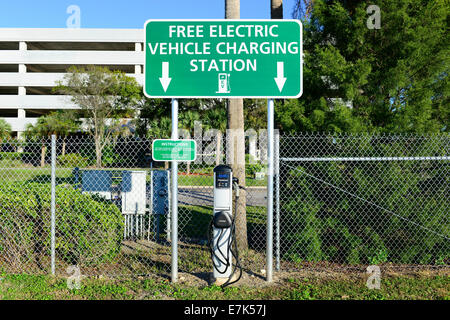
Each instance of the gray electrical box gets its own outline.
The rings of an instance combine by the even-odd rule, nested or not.
[[[169,170],[155,170],[151,171],[152,179],[152,193],[151,195],[152,199],[151,204],[152,202],[152,214],[168,214],[169,208]]]
[[[124,171],[122,177],[121,190],[121,194],[122,214],[145,214],[146,208],[146,185],[147,171]]]

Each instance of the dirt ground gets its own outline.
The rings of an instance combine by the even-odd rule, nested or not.
[[[274,271],[273,278],[273,282],[270,283],[266,281],[266,277],[261,275],[266,273],[263,269],[260,275],[244,271],[240,280],[231,286],[238,286],[262,288],[269,286],[277,286],[289,279],[309,279],[332,280],[356,280],[367,279],[368,273],[364,270],[358,270],[355,268],[349,268],[344,267],[334,270],[332,268],[324,270],[310,268],[306,268],[298,271]],[[395,277],[399,276],[416,277],[446,276],[450,278],[450,268],[446,267],[437,267],[399,266],[381,266],[381,277]],[[179,273],[179,283],[189,286],[202,287],[212,284],[211,273],[199,273],[195,274],[185,273]]]

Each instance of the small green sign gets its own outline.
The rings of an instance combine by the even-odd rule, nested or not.
[[[145,69],[144,92],[147,97],[154,98],[244,98],[298,98],[302,93],[302,26],[299,20],[225,20],[148,20],[145,25]]]
[[[196,142],[193,140],[176,140],[162,139],[158,139],[153,141],[152,148],[152,156],[154,161],[196,161]]]

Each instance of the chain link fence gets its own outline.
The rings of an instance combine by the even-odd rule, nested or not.
[[[303,134],[294,136],[281,136],[279,146],[279,200],[276,212],[277,233],[276,266],[284,270],[297,270],[305,266],[338,266],[397,265],[417,267],[427,265],[448,267],[450,263],[449,172],[450,164],[450,136],[446,134],[438,135],[363,135],[341,134],[337,135],[315,134]]]
[[[0,156],[0,270],[15,273],[29,272],[34,273],[49,273],[50,267],[50,257],[49,253],[50,237],[50,168],[45,163],[48,146],[47,139],[40,141],[25,144],[15,141],[3,141]]]
[[[96,143],[93,139],[77,137],[58,138],[52,146],[52,138],[46,138],[30,141],[3,141],[0,166],[1,181],[0,186],[0,271],[15,273],[50,273],[52,254],[51,220],[52,204],[52,149],[55,149],[55,203],[55,274],[66,275],[68,268],[75,265],[79,267],[82,274],[88,276],[148,275],[152,274],[169,275],[171,270],[171,212],[170,163],[152,162],[151,149],[153,139],[119,139],[105,143]],[[195,162],[179,163],[178,187],[178,198],[179,272],[208,273],[213,270],[207,243],[209,225],[213,212],[213,168],[218,164],[226,164],[229,148],[226,135],[217,134],[205,140]],[[254,175],[263,168],[259,163],[257,169],[247,165],[246,194],[238,205],[246,220],[236,228],[246,241],[241,249],[242,266],[260,271],[264,267],[266,202],[266,176],[255,180]]]
[[[449,266],[450,253],[449,188],[449,163],[450,137],[446,135],[315,135],[279,136],[278,173],[275,178],[274,249],[275,268],[290,272],[305,267],[364,267],[369,264],[419,266]],[[169,275],[171,268],[171,219],[170,164],[151,162],[152,139],[118,139],[102,145],[89,138],[70,137],[56,139],[54,146],[50,138],[26,141],[2,141],[0,156],[0,272],[17,273],[51,273],[52,241],[54,241],[55,274],[66,275],[69,266],[77,265],[84,276]],[[178,198],[179,271],[205,276],[213,270],[207,243],[209,225],[213,212],[213,169],[216,165],[230,163],[232,146],[227,135],[214,134],[199,142],[196,162],[179,163]],[[242,190],[237,204],[239,219],[236,228],[241,263],[245,271],[263,276],[266,263],[267,181],[266,166],[267,134],[259,134],[258,155],[247,142],[246,149],[256,159],[247,158],[246,164],[233,173],[247,189]],[[54,168],[55,187],[52,191],[52,149],[55,153]],[[55,214],[54,235],[52,240],[52,209]]]

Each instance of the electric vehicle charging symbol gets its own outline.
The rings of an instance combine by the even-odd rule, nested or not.
[[[218,78],[218,91],[215,93],[230,93],[230,74],[223,73],[219,73]]]

